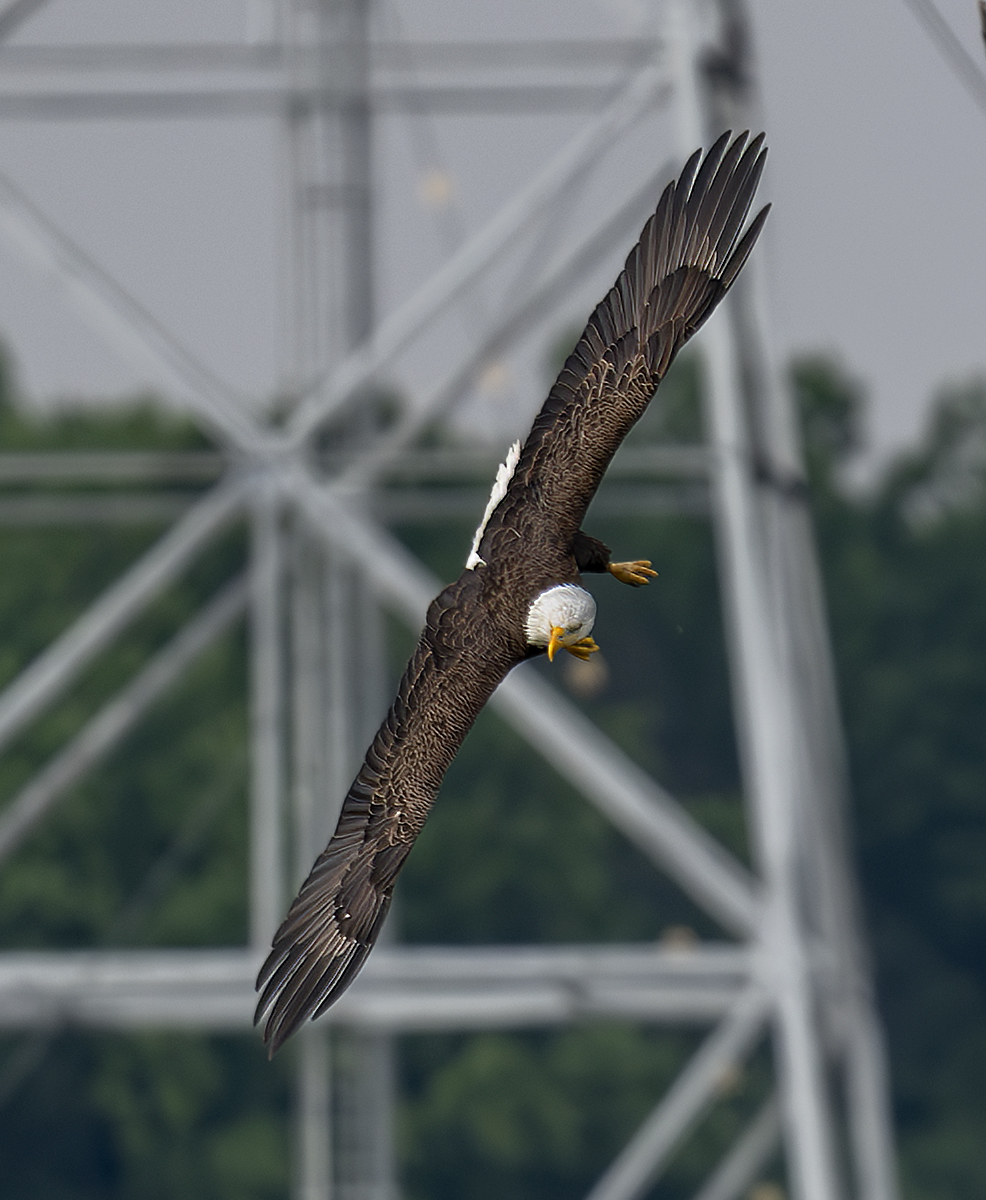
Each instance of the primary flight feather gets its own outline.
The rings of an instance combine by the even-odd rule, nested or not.
[[[606,571],[637,587],[654,574],[647,561],[612,563],[608,548],[580,530],[585,513],[616,450],[645,409],[679,349],[707,318],[738,275],[758,236],[769,208],[764,208],[740,237],[764,164],[763,134],[749,142],[723,134],[702,161],[698,150],[662,195],[613,288],[597,308],[549,394],[522,448],[516,444],[499,472],[463,574],[431,603],[419,643],[406,669],[395,700],[343,804],[336,831],[293,902],[259,975],[256,1021],[266,1017],[264,1036],[272,1055],[307,1018],[321,1015],[353,980],[375,942],[391,901],[397,875],[422,827],[446,771],[478,713],[510,669],[527,658],[564,649],[585,658],[596,648],[591,635],[596,603],[581,586],[581,573]]]

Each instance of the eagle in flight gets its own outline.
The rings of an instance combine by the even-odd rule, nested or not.
[[[376,941],[391,902],[397,876],[421,830],[448,767],[479,712],[511,668],[529,658],[564,650],[584,659],[597,649],[591,635],[597,606],[581,583],[582,573],[608,571],[623,582],[638,587],[654,574],[648,561],[612,563],[609,548],[580,530],[584,515],[616,450],[648,405],[678,351],[700,327],[732,285],[755,244],[769,207],[763,208],[740,238],[764,165],[763,134],[750,141],[726,133],[702,159],[698,150],[664,192],[612,289],[598,306],[544,403],[523,446],[515,444],[500,470],[462,575],[431,603],[422,635],[401,680],[398,693],[344,801],[335,833],[295,898],[259,974],[256,1021],[266,1018],[264,1036],[271,1056],[307,1018],[321,1015],[354,979]]]

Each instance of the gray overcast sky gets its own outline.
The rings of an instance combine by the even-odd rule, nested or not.
[[[781,356],[804,350],[831,350],[867,385],[872,401],[870,441],[880,455],[914,437],[937,385],[986,371],[981,292],[986,253],[986,119],[945,64],[902,0],[829,0],[823,4],[751,0],[770,162],[765,191],[775,203],[765,244],[775,343]],[[264,395],[274,388],[281,354],[278,255],[283,220],[278,127],[272,120],[0,124],[0,168],[215,369],[249,394]],[[134,388],[137,376],[94,338],[57,292],[5,248],[0,248],[0,327],[15,352],[25,389],[35,397],[118,394]],[[266,21],[266,0],[173,0],[167,5],[136,5],[122,0],[52,0],[16,34],[16,42],[241,40]],[[632,31],[648,9],[642,0],[505,0],[497,4],[445,0],[387,0],[410,37],[618,36]],[[455,178],[464,222],[471,227],[490,214],[579,124],[577,117],[539,121],[446,119],[435,123],[435,140]],[[403,120],[389,117],[380,130],[380,308],[391,309],[439,263],[440,242],[415,196],[416,169]],[[986,70],[974,0],[937,0],[963,44]],[[559,317],[556,328],[578,321],[610,280],[621,255],[614,254]],[[440,333],[407,362],[408,380],[420,383],[442,343]],[[542,385],[521,364],[514,382],[522,411],[535,407]],[[625,163],[662,160],[670,141],[652,151],[641,133],[627,144]],[[593,207],[591,188],[566,237]],[[531,346],[542,357],[551,326]]]
[[[776,341],[782,349],[832,348],[867,385],[873,401],[871,436],[880,449],[914,436],[933,392],[945,380],[986,374],[986,328],[983,299],[986,258],[986,117],[952,74],[902,0],[829,0],[824,4],[754,0],[766,123],[771,141],[771,189],[776,202],[768,248]],[[937,0],[939,8],[977,63],[986,67],[974,0]]]

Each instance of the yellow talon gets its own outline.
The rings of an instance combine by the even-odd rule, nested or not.
[[[549,661],[553,661],[555,655],[561,647],[582,660],[588,659],[591,653],[598,650],[598,646],[591,637],[586,637],[570,645],[564,645],[563,640],[566,631],[561,627],[554,627],[551,632],[551,636],[548,644],[547,651]]]
[[[575,643],[564,648],[570,653],[576,657],[584,661],[588,660],[591,654],[601,649],[595,642],[592,637],[586,637]]]
[[[658,573],[651,568],[650,560],[636,560],[631,562],[611,563],[607,564],[607,570],[622,583],[637,587],[647,584],[650,578],[656,577]]]

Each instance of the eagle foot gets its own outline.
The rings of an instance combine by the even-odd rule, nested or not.
[[[565,647],[568,652],[578,658],[584,661],[588,660],[591,654],[601,649],[595,642],[592,637],[586,637],[577,642]]]
[[[637,560],[629,562],[608,563],[606,569],[617,579],[622,583],[637,587],[647,584],[651,578],[656,577],[658,573],[651,568],[650,560]]]

